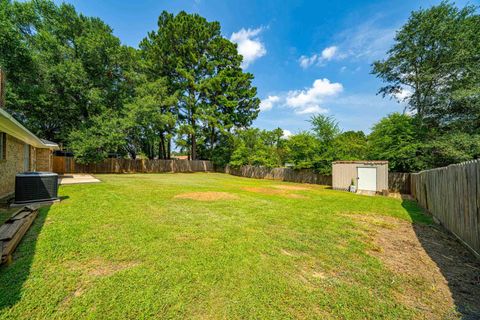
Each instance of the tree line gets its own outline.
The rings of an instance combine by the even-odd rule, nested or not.
[[[373,62],[371,72],[386,83],[378,92],[386,98],[395,98],[406,106],[404,114],[392,113],[373,125],[371,133],[367,135],[361,131],[340,132],[336,119],[322,115],[312,116],[311,129],[283,139],[281,129],[267,131],[252,128],[238,133],[235,137],[234,150],[230,162],[234,165],[254,165],[277,166],[287,163],[296,168],[313,168],[322,173],[329,174],[331,170],[331,162],[335,160],[388,160],[390,169],[399,172],[412,172],[480,158],[480,18],[478,7],[469,5],[461,9],[448,2],[443,2],[436,6],[412,12],[408,20],[396,33],[393,46],[386,54],[385,59]]]
[[[73,152],[79,162],[97,162],[113,153],[119,156],[169,159],[174,152],[187,155],[192,159],[208,159],[220,166],[228,164],[236,166],[246,164],[272,166],[290,165],[296,168],[310,168],[328,174],[333,160],[389,160],[391,170],[410,172],[476,158],[480,156],[480,17],[475,6],[458,7],[449,2],[412,12],[409,19],[396,33],[393,45],[383,60],[372,62],[372,73],[386,83],[378,92],[386,98],[395,98],[406,106],[405,112],[390,114],[374,125],[370,134],[359,131],[340,132],[338,121],[331,117],[317,114],[310,119],[311,129],[285,138],[282,129],[268,131],[250,127],[260,111],[257,90],[252,84],[253,75],[241,69],[242,57],[238,54],[236,45],[222,36],[219,22],[210,22],[196,14],[161,12],[157,30],[149,32],[136,48],[123,45],[102,20],[79,14],[72,5],[43,0],[21,2],[0,0],[0,66],[7,74],[6,109],[35,134],[60,143]]]
[[[221,143],[223,136],[231,134],[235,128],[247,128],[258,115],[260,102],[252,85],[253,75],[243,71],[240,66],[242,61],[235,44],[221,36],[220,23],[210,22],[196,14],[162,12],[158,20],[158,30],[149,32],[136,49],[123,45],[113,34],[111,28],[98,18],[87,17],[78,13],[72,5],[64,3],[58,5],[48,0],[17,2],[0,0],[0,65],[8,74],[6,108],[36,134],[62,144],[72,151],[81,163],[99,161],[112,152],[134,158],[138,156],[165,159],[170,158],[173,144],[192,159],[210,158]]]
[[[276,167],[288,165],[296,169],[313,169],[323,174],[331,174],[331,162],[338,160],[389,160],[389,170],[400,172],[414,172],[429,168],[433,168],[478,158],[480,154],[480,134],[470,135],[462,132],[452,133],[446,133],[430,140],[423,140],[425,132],[417,118],[407,114],[393,113],[381,119],[373,127],[371,133],[367,135],[362,131],[341,131],[335,118],[317,114],[310,119],[311,129],[287,137],[283,137],[283,130],[279,128],[271,131],[254,128],[243,130],[235,135],[232,154],[229,163],[234,166],[249,165]]]

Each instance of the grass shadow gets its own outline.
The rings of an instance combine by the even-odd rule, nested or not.
[[[28,279],[35,254],[38,237],[43,227],[51,206],[47,206],[39,209],[38,215],[30,228],[24,236],[20,243],[17,247],[13,255],[13,262],[8,265],[4,264],[0,266],[0,313],[13,306],[22,298],[22,289],[25,282]]]
[[[407,200],[403,200],[402,205],[411,217],[413,222],[413,229],[417,238],[425,251],[438,267],[444,278],[447,280],[449,288],[457,310],[465,320],[480,319],[480,261],[460,243],[457,239],[441,226],[434,224],[431,215],[425,213],[415,201]]]

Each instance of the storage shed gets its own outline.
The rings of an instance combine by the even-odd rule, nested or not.
[[[332,185],[333,189],[342,190],[348,190],[353,181],[357,190],[364,191],[381,192],[388,189],[388,161],[336,161],[332,163]]]

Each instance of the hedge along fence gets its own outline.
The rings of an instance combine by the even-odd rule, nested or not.
[[[227,165],[224,169],[218,171],[233,175],[251,178],[275,180],[300,183],[305,183],[325,185],[332,185],[332,177],[315,173],[314,170],[309,169],[295,170],[287,168],[271,168],[259,166],[243,166],[236,168]]]
[[[133,159],[124,159],[114,158],[106,159],[101,162],[93,164],[81,164],[76,162],[74,158],[60,157],[54,157],[53,162],[54,162],[53,171],[61,174],[68,173],[95,173],[99,174],[104,173],[153,173],[176,172],[206,172],[213,171],[213,165],[210,161],[198,160],[165,160]]]
[[[451,232],[467,246],[480,258],[480,160],[476,160],[420,172],[412,175],[411,180],[412,195],[424,209],[425,209],[448,230]]]

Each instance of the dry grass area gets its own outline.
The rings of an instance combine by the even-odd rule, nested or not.
[[[273,188],[284,190],[295,191],[307,190],[311,190],[312,188],[307,186],[289,185],[274,185]]]
[[[353,216],[364,227],[373,247],[369,252],[380,259],[390,271],[404,280],[395,295],[399,301],[412,308],[421,312],[426,319],[452,319],[459,315],[453,310],[458,309],[463,313],[465,319],[480,319],[480,263],[455,239],[437,226],[420,224],[413,224],[401,219],[391,217],[363,216]]]
[[[306,188],[298,189],[302,187],[300,187],[294,188],[296,187],[292,186],[288,188],[290,186],[285,186],[281,185],[283,186],[276,186],[279,187],[280,188],[272,187],[244,187],[243,190],[256,193],[267,195],[272,195],[281,196],[286,198],[297,199],[307,199],[308,197],[302,194],[293,193],[288,191],[294,190],[298,191],[299,190],[309,190]]]
[[[77,262],[73,262],[69,264],[72,267],[77,271],[81,272],[82,274],[97,277],[105,276],[109,276],[121,271],[137,266],[140,263],[137,261],[110,261],[100,258],[96,258],[81,263]]]
[[[229,200],[238,199],[238,196],[234,194],[226,192],[187,192],[189,193],[184,193],[176,195],[175,196],[174,198],[179,199],[187,199],[201,201],[206,201]]]

